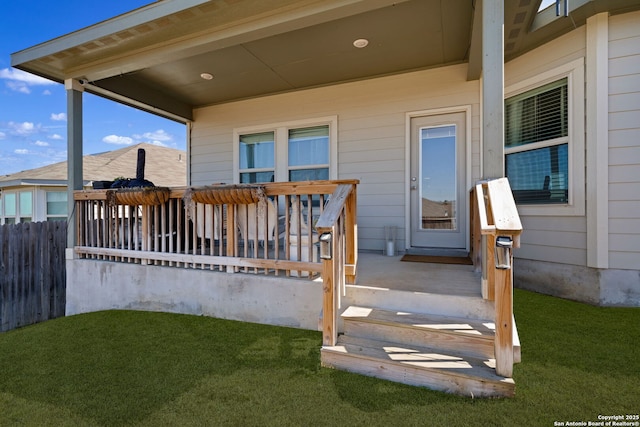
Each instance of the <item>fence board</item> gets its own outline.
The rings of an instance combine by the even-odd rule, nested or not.
[[[67,225],[65,221],[47,221],[49,222],[28,223],[0,226],[0,332],[6,331],[57,317],[64,316],[66,300],[66,277],[65,256]]]

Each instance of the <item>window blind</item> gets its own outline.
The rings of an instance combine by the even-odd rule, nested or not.
[[[568,96],[567,77],[557,81],[507,99],[505,103],[505,144],[507,148],[568,136],[568,108],[567,103]]]

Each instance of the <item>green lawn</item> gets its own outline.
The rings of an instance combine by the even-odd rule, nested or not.
[[[512,399],[482,400],[459,397],[327,369],[319,367],[321,333],[184,315],[122,311],[102,312],[63,318],[0,334],[0,425],[57,426],[61,425],[212,426],[224,425],[329,426],[457,426],[553,426],[555,421],[598,421],[598,415],[634,415],[640,413],[640,309],[599,308],[516,290],[515,311],[522,344],[523,362],[515,367],[516,397]]]

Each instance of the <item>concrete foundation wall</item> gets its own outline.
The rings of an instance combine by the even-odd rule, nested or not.
[[[632,270],[600,269],[542,261],[522,259],[514,259],[514,283],[515,287],[591,304],[605,306],[617,306],[640,307],[640,270]]]
[[[171,312],[197,315],[313,330],[317,330],[322,303],[322,282],[287,278],[267,277],[253,274],[216,272],[204,270],[130,264],[102,261],[67,259],[67,292],[66,315],[104,310],[121,309]]]

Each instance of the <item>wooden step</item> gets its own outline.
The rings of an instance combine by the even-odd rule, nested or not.
[[[512,397],[515,392],[515,385],[512,379],[498,376],[494,371],[495,361],[491,359],[484,359],[461,355],[426,347],[405,345],[361,338],[342,336],[336,346],[324,346],[321,351],[321,358],[323,366],[406,384],[425,387],[440,391],[475,397]]]
[[[366,338],[380,341],[393,342],[401,345],[422,346],[441,349],[446,352],[482,358],[494,358],[494,348],[495,326],[492,321],[486,321],[425,314],[418,314],[370,308],[351,306],[342,313],[344,336]]]
[[[483,299],[478,291],[477,297],[420,292],[410,292],[390,289],[386,289],[357,285],[346,285],[346,295],[342,299],[344,306],[376,307],[391,310],[399,310],[411,312],[426,312],[446,316],[451,316],[478,319],[488,319],[493,318],[495,311],[494,302]]]

